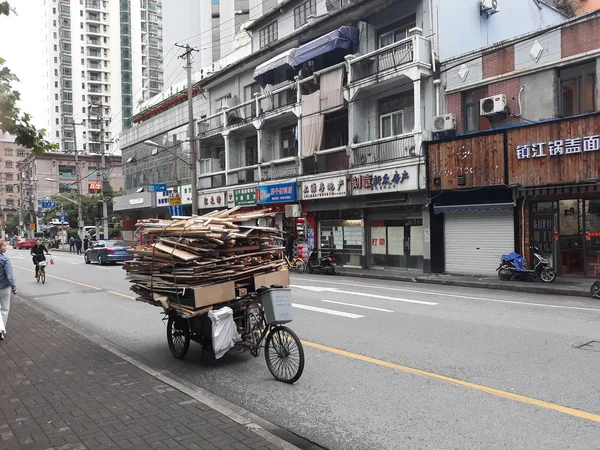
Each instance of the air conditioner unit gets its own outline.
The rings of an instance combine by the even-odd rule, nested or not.
[[[456,128],[456,118],[454,114],[449,113],[444,115],[433,117],[433,132],[441,132],[455,130]]]
[[[501,94],[486,98],[485,98],[480,101],[480,116],[492,116],[498,114],[503,114],[507,112],[507,104],[506,95]]]
[[[295,204],[293,205],[286,205],[285,208],[285,214],[286,218],[294,218],[301,217],[302,215],[302,210],[300,205]]]
[[[479,0],[480,8],[480,13],[481,15],[486,14],[488,18],[489,17],[494,14],[498,12],[499,12],[499,0]]]

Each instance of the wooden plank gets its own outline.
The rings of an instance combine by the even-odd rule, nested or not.
[[[156,243],[152,246],[159,250],[172,255],[175,257],[184,261],[192,261],[197,260],[203,258],[199,255],[182,249],[175,248],[161,242]]]

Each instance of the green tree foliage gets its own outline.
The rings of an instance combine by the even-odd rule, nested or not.
[[[58,148],[58,145],[52,143],[45,139],[45,129],[38,130],[31,122],[31,116],[21,111],[16,105],[20,99],[20,93],[14,90],[11,84],[19,80],[5,65],[5,60],[0,57],[0,131],[9,133],[15,136],[15,142],[19,145],[31,149],[34,154],[40,154],[46,151]],[[7,1],[0,2],[0,15],[8,16],[11,11],[14,12]]]
[[[52,220],[57,219],[62,206],[62,212],[66,213],[68,222],[71,229],[77,230],[77,205],[66,200],[57,195],[51,198],[56,201],[57,207],[44,211],[44,223],[49,224]],[[82,197],[82,217],[86,226],[92,226],[96,224],[96,220],[102,216],[101,209],[99,205],[102,201],[102,195],[87,195]],[[119,221],[123,219],[123,214],[113,212],[112,198],[122,195],[122,191],[110,193],[108,196],[112,199],[108,203],[108,213],[109,221],[112,222],[112,217]],[[77,202],[77,195],[70,193],[61,194],[61,195]]]

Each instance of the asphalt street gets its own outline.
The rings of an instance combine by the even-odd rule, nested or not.
[[[577,347],[600,339],[600,302],[589,299],[475,289],[311,275],[293,276],[294,320],[290,325],[305,343],[306,365],[302,378],[292,387],[273,380],[262,357],[255,359],[248,354],[230,353],[217,362],[194,344],[184,361],[173,358],[167,348],[165,327],[159,308],[133,301],[121,266],[84,265],[82,256],[54,253],[55,265],[49,266],[47,284],[36,284],[28,252],[10,249],[8,255],[14,264],[20,292],[37,304],[67,318],[135,354],[157,369],[167,370],[324,447],[333,449],[474,448],[565,449],[600,448],[600,383],[600,343]]]

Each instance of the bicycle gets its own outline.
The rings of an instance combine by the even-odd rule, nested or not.
[[[306,268],[306,264],[303,259],[296,257],[294,257],[290,260],[288,256],[284,253],[284,259],[286,262],[288,266],[289,270],[291,270],[295,271],[299,274],[305,273],[304,272]]]
[[[47,264],[46,261],[40,261],[38,264],[38,269],[36,275],[36,279],[39,284],[40,280],[43,283],[41,284],[45,284],[46,277],[45,272],[45,268]]]

